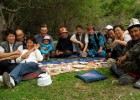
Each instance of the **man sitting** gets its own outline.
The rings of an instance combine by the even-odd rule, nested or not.
[[[88,36],[85,32],[84,34],[83,27],[84,26],[78,25],[76,28],[76,33],[72,35],[73,36],[69,39],[73,42],[73,52],[77,54],[79,56],[83,56],[84,58],[87,54],[86,52],[87,50],[89,40],[88,42]]]
[[[49,36],[50,38],[50,43],[53,47],[53,51],[54,49],[53,38],[49,35],[48,34],[48,30],[47,25],[43,24],[42,26],[41,24],[40,30],[40,34],[38,34],[34,36],[35,40],[35,41],[37,44],[41,44],[45,36]]]
[[[65,27],[61,27],[60,30],[60,37],[57,44],[56,49],[56,51],[55,56],[58,57],[68,57],[73,54],[72,49],[73,51],[72,42],[70,41],[70,37],[71,37],[68,33],[67,29]]]
[[[19,57],[23,49],[23,46],[21,42],[15,41],[15,33],[13,31],[9,30],[6,35],[6,39],[8,40],[1,43],[0,44],[0,74],[1,74],[6,71],[7,73],[8,71],[8,73],[12,71],[17,64],[15,60],[15,59]]]
[[[18,41],[23,43],[23,49],[27,48],[26,47],[26,38],[24,33],[23,30],[18,28],[17,30],[16,28],[15,34],[16,32],[16,37],[17,41]]]

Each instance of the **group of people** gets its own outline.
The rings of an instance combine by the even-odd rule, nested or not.
[[[47,60],[51,58],[49,57],[54,57],[58,58],[67,57],[74,55],[78,57],[100,57],[113,58],[114,62],[111,62],[110,70],[113,73],[118,77],[119,77],[119,83],[123,85],[135,82],[134,86],[140,88],[140,81],[139,79],[136,83],[135,81],[139,78],[139,68],[138,67],[140,63],[139,62],[140,59],[139,54],[140,24],[138,20],[133,18],[130,25],[127,30],[124,30],[123,26],[122,25],[118,25],[114,26],[108,25],[105,28],[105,33],[103,34],[100,32],[95,30],[95,27],[91,26],[87,26],[85,31],[84,32],[84,27],[82,25],[78,25],[77,24],[75,33],[71,36],[68,32],[67,28],[65,27],[60,27],[59,32],[60,36],[57,42],[56,48],[54,45],[53,40],[53,38],[49,35],[48,34],[48,30],[47,25],[42,25],[40,28],[40,33],[32,37],[30,36],[25,36],[24,32],[20,29],[16,29],[15,32],[11,30],[7,32],[6,37],[6,41],[0,43],[0,74],[2,74],[1,80],[3,81],[4,85],[5,85],[10,88],[12,88],[21,81],[22,77],[27,74],[35,71],[39,68],[37,63],[42,61],[43,60]]]

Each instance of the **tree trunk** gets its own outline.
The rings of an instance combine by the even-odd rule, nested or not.
[[[6,22],[2,12],[2,9],[0,7],[0,43],[3,39],[3,31],[7,30],[6,29]]]

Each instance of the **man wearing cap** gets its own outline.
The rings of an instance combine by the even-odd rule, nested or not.
[[[88,50],[87,55],[90,57],[105,57],[106,55],[106,53],[104,49],[104,42],[103,35],[99,32],[95,31],[95,28],[92,26],[87,26],[87,28],[89,39]]]
[[[104,43],[105,41],[105,46],[107,54],[107,58],[108,56],[108,55],[111,51],[111,44],[109,44],[113,41],[112,40],[109,36],[109,30],[113,30],[113,26],[112,25],[108,25],[105,27],[104,40],[105,40]]]
[[[129,33],[132,38],[133,39],[129,41],[124,49],[122,54],[124,54],[118,59],[117,64],[118,65],[113,64],[110,69],[112,73],[114,73],[118,78],[119,76],[119,82],[122,86],[123,85],[131,83],[134,83],[133,87],[140,88],[140,80],[139,80],[136,82],[135,82],[137,77],[138,79],[140,76],[140,67],[139,69],[140,63],[140,24],[138,20],[139,19],[134,19],[133,17],[130,21],[130,24],[128,28]]]
[[[36,43],[38,44],[42,43],[43,40],[45,36],[49,36],[50,38],[50,43],[53,47],[53,51],[54,49],[53,38],[49,35],[47,34],[48,30],[47,25],[46,24],[42,24],[40,28],[40,34],[34,36]]]
[[[83,30],[83,26],[79,25],[77,25],[76,29],[76,33],[72,35],[73,36],[69,39],[73,42],[73,52],[77,54],[76,55],[80,56],[85,57],[87,53],[86,51],[87,51],[88,44],[89,40],[88,42],[88,36]]]
[[[56,46],[56,50],[55,55],[57,57],[67,57],[73,54],[72,49],[73,51],[72,42],[70,41],[70,37],[71,37],[68,33],[67,29],[65,27],[61,27],[60,30],[60,37]]]
[[[104,36],[106,41],[107,41],[109,37],[108,36],[108,30],[113,29],[113,26],[109,25],[108,24],[105,28],[105,35]]]
[[[7,30],[6,37],[6,41],[0,43],[0,74],[4,74],[2,73],[5,72],[5,71],[9,73],[10,72],[14,69],[17,64],[15,59],[19,57],[23,49],[23,47],[22,43],[15,40],[16,38],[15,39],[15,35],[14,31],[10,30],[8,32]]]

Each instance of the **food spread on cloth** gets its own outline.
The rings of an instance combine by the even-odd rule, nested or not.
[[[74,71],[89,70],[95,69],[98,68],[104,67],[105,63],[106,65],[106,60],[102,58],[95,59],[87,58],[85,59],[70,59],[64,60],[60,59],[54,60],[51,62],[46,62],[48,61],[40,63],[39,62],[39,67],[43,68],[51,74],[49,75],[56,75],[62,73],[70,72]],[[61,61],[57,61],[59,60]],[[56,62],[53,62],[54,61]]]

